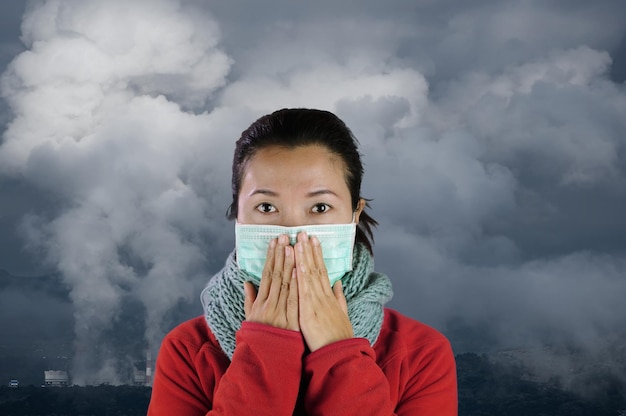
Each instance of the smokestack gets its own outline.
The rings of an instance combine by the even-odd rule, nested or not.
[[[145,379],[146,386],[152,386],[152,361],[150,348],[148,346],[146,354],[146,381]]]

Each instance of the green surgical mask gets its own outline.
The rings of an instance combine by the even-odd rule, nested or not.
[[[315,236],[320,240],[324,260],[331,286],[348,272],[352,270],[352,261],[356,230],[356,222],[346,224],[307,225],[291,227],[272,225],[240,224],[236,223],[235,227],[236,245],[236,258],[239,268],[255,278],[254,282],[259,285],[266,260],[267,252],[270,241],[284,234],[289,236],[291,245],[295,244],[298,233],[305,231],[309,237]]]

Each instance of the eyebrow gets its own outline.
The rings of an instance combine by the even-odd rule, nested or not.
[[[329,189],[323,189],[315,191],[314,191],[307,194],[308,197],[313,197],[317,196],[330,194],[336,197],[338,197],[338,195],[336,193]]]
[[[322,195],[332,195],[338,198],[338,195],[333,191],[329,189],[322,189],[314,191],[308,193],[306,197],[314,197]],[[267,189],[260,188],[262,189],[257,189],[253,191],[250,195],[251,196],[258,194],[274,197],[280,196],[277,192]]]
[[[267,189],[256,189],[252,192],[251,192],[249,196],[252,196],[258,194],[266,195],[271,196],[278,196],[278,193]]]

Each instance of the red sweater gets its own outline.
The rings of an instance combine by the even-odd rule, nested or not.
[[[236,346],[231,363],[223,352],[203,317],[197,317],[178,326],[165,337],[159,353],[148,416],[199,415],[386,415],[457,415],[457,391],[455,361],[449,342],[442,334],[391,309],[385,309],[384,322],[377,342],[372,348],[366,339],[356,338],[336,342],[311,353],[306,350],[301,333],[245,321],[236,335]]]

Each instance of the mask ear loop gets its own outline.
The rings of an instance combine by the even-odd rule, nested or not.
[[[366,202],[362,197],[356,207],[353,211],[353,214],[352,223],[356,223],[356,214],[359,210],[360,208],[364,208],[365,208]],[[363,209],[361,211],[361,213],[365,210]]]

